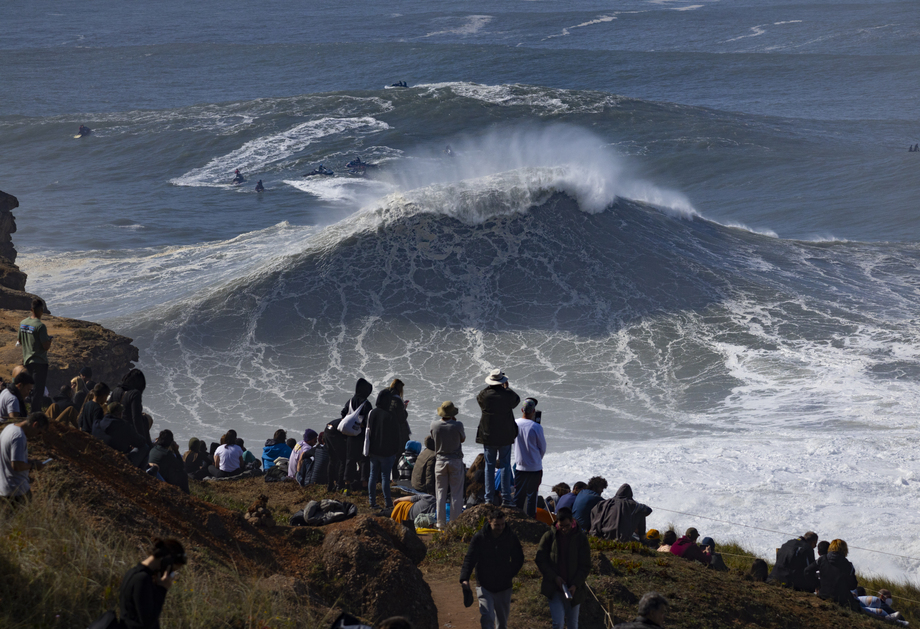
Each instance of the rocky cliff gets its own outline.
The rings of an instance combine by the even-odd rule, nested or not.
[[[50,368],[47,386],[53,394],[63,383],[76,375],[83,366],[91,366],[95,380],[106,382],[112,385],[120,381],[122,375],[129,370],[138,359],[138,349],[132,345],[132,339],[117,334],[94,323],[46,315],[43,319],[54,339],[49,355]],[[13,367],[22,363],[21,349],[16,345],[20,320],[28,315],[34,295],[25,291],[27,276],[15,263],[17,254],[12,241],[12,235],[16,230],[15,218],[11,211],[20,206],[16,197],[0,191],[0,378],[9,379]],[[47,310],[53,312],[55,305],[46,301]]]

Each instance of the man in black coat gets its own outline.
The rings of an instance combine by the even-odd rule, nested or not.
[[[512,581],[523,565],[524,557],[521,545],[517,537],[506,523],[504,513],[494,509],[481,530],[474,535],[471,541],[461,569],[460,582],[464,590],[465,602],[468,606],[472,604],[472,596],[469,580],[475,567],[478,585],[477,590],[482,629],[506,629],[509,615],[512,590]]]
[[[174,441],[173,433],[169,430],[162,430],[149,453],[148,465],[158,467],[157,471],[166,482],[179,488],[185,493],[189,494],[188,476],[184,469],[183,462],[172,449]]]
[[[92,430],[93,436],[99,439],[115,450],[126,455],[132,464],[142,469],[146,469],[148,460],[149,448],[144,437],[138,434],[131,423],[121,417],[125,408],[119,403],[115,402],[109,405],[108,413],[93,425]]]
[[[633,621],[616,625],[614,629],[653,629],[664,626],[664,619],[668,606],[668,602],[663,596],[656,592],[647,592],[639,602],[638,617]]]
[[[496,460],[501,471],[501,493],[503,506],[515,507],[511,486],[511,462],[512,448],[518,432],[515,416],[515,411],[520,401],[519,396],[509,388],[508,379],[501,369],[494,369],[485,381],[488,386],[478,394],[477,399],[482,412],[477,432],[476,442],[483,445],[485,461],[485,498],[487,503],[493,503],[495,487]]]
[[[818,534],[809,531],[801,537],[790,540],[783,544],[777,553],[777,561],[768,579],[767,583],[775,583],[791,587],[798,591],[814,592],[818,585],[817,580],[805,574],[808,566],[815,563],[814,550],[818,543]]]

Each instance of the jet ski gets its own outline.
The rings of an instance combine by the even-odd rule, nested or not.
[[[362,161],[359,157],[347,163],[346,166],[353,174],[364,174],[367,169],[371,169],[379,167],[378,165],[369,163]]]
[[[395,83],[390,85],[390,87],[401,88],[407,88],[409,87],[406,83],[405,81],[399,81]]]
[[[319,176],[333,176],[335,172],[325,167],[321,164],[318,168],[315,169],[310,172],[303,175],[304,177]]]

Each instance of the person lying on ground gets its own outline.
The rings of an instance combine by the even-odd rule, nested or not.
[[[31,495],[29,472],[33,469],[40,471],[44,466],[41,461],[28,459],[28,439],[35,439],[47,428],[48,418],[44,413],[31,413],[27,418],[7,425],[0,432],[0,496],[17,502],[30,499]]]
[[[587,597],[586,579],[591,569],[591,557],[588,539],[567,507],[557,511],[557,521],[553,527],[544,534],[538,546],[535,562],[542,575],[541,593],[548,598],[553,629],[562,629],[566,624],[571,629],[577,629],[580,606]]]
[[[848,547],[845,541],[838,538],[830,542],[828,555],[819,557],[817,561],[807,566],[805,570],[806,577],[813,579],[817,578],[819,584],[818,595],[823,599],[833,601],[846,608],[860,612],[861,606],[852,593],[858,584],[854,566],[846,558],[848,554]]]
[[[482,627],[494,627],[498,629],[506,629],[510,612],[513,579],[524,564],[524,554],[518,538],[507,524],[504,512],[498,509],[493,509],[482,529],[473,536],[461,568],[460,581],[466,600],[473,601],[469,580],[475,568],[478,586],[476,590],[479,601],[480,618]]]
[[[863,608],[863,612],[887,619],[903,621],[901,614],[893,609],[893,600],[891,592],[887,589],[883,589],[878,592],[877,596],[867,596],[863,588],[857,588],[857,599]]]
[[[435,514],[437,511],[437,500],[435,496],[420,494],[401,497],[394,500],[394,507],[391,517],[398,521],[405,521],[414,522],[419,515],[428,513]],[[404,507],[400,508],[400,504],[410,504],[412,507]]]
[[[109,387],[104,383],[100,382],[95,385],[92,391],[91,396],[87,398],[83,405],[78,418],[78,426],[83,432],[92,433],[95,424],[103,418],[105,414],[105,410],[104,406],[110,392]]]
[[[294,446],[290,455],[288,465],[288,476],[292,478],[296,477],[297,470],[302,456],[316,445],[318,440],[318,434],[313,429],[306,429],[303,435],[303,439]]]
[[[412,489],[427,494],[434,495],[435,489],[434,470],[437,454],[434,450],[434,440],[430,435],[425,438],[425,449],[421,451],[415,460],[415,464],[412,468]]]
[[[282,429],[277,429],[271,439],[266,440],[262,454],[262,466],[263,470],[267,471],[273,467],[276,459],[281,458],[289,459],[292,449],[287,444],[287,436],[286,431]]]
[[[184,470],[183,463],[176,455],[172,448],[174,441],[173,433],[169,430],[162,430],[150,451],[148,459],[148,465],[157,465],[159,473],[166,482],[179,488],[185,493],[189,494],[188,476]]]
[[[594,507],[603,500],[602,494],[608,485],[607,481],[603,477],[597,476],[591,478],[587,484],[587,488],[580,491],[577,495],[571,508],[574,516],[578,522],[583,531],[590,531],[591,527],[591,514]]]
[[[662,544],[658,547],[657,552],[670,553],[672,545],[677,541],[677,533],[673,530],[669,530],[665,532],[662,538]]]
[[[125,455],[133,465],[142,469],[147,469],[149,447],[146,440],[136,432],[133,425],[122,417],[124,408],[119,402],[113,402],[108,407],[108,412],[98,421],[93,424],[92,435],[113,449]]]
[[[183,468],[187,476],[197,480],[201,480],[208,475],[209,458],[206,449],[206,445],[198,439],[193,437],[189,441],[189,449],[183,456]]]
[[[616,625],[613,629],[647,629],[657,627],[663,627],[666,613],[669,605],[667,600],[660,594],[654,591],[647,593],[640,599],[638,609],[638,617],[633,621]]]
[[[578,480],[572,487],[569,493],[560,496],[555,505],[556,511],[562,508],[566,508],[573,509],[575,500],[576,500],[578,495],[582,490],[587,489],[587,483]]]
[[[159,629],[159,621],[168,591],[177,577],[178,570],[188,562],[183,545],[177,540],[155,538],[149,556],[131,569],[124,575],[120,589],[119,598],[120,626],[124,629]]]
[[[212,477],[219,478],[234,476],[239,475],[243,470],[243,453],[241,448],[236,444],[237,440],[237,435],[236,430],[228,430],[223,440],[225,443],[217,448],[214,455],[213,464],[209,466],[209,473]]]
[[[697,540],[700,536],[696,528],[692,527],[687,529],[684,535],[671,545],[670,552],[675,555],[690,560],[696,560],[706,566],[710,564],[711,558],[709,554],[701,549],[697,544]]]
[[[25,369],[13,377],[13,385],[4,389],[0,394],[0,418],[7,420],[17,418],[22,418],[26,417],[26,405],[25,400],[28,399],[34,385],[34,380]]]
[[[789,540],[782,545],[778,551],[776,563],[767,582],[787,586],[799,591],[814,592],[818,585],[817,580],[812,577],[806,577],[805,571],[808,566],[815,563],[814,549],[818,544],[818,535],[811,530],[800,537]]]
[[[645,518],[653,512],[651,508],[634,500],[631,486],[627,484],[622,484],[613,498],[598,502],[590,512],[591,535],[604,539],[614,539],[622,542],[639,541],[634,536],[638,528],[644,538],[645,533]]]

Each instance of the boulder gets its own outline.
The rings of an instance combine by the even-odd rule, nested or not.
[[[335,527],[327,533],[321,549],[322,562],[327,580],[341,588],[340,599],[350,607],[350,611],[377,622],[392,616],[403,615],[408,617],[417,629],[438,629],[437,611],[430,590],[414,560],[402,549],[407,546],[417,559],[418,552],[410,549],[414,544],[409,536],[403,536],[399,529],[403,528],[391,520],[366,516],[359,517],[329,527]]]
[[[513,508],[502,508],[506,521],[522,543],[538,543],[544,534],[549,530],[549,526],[528,516],[521,511]],[[493,507],[489,505],[483,504],[465,510],[456,522],[461,525],[476,529],[480,528],[480,522],[487,518]]]

